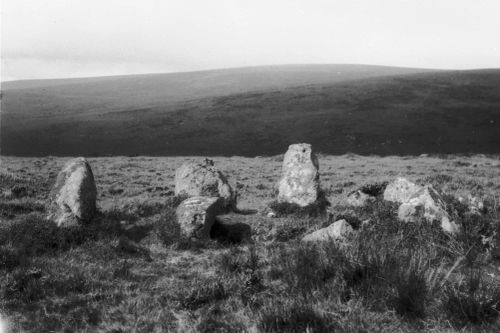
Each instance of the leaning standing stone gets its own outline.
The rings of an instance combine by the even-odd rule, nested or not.
[[[312,149],[311,145],[304,143],[290,145],[284,157],[282,169],[282,175],[279,186],[278,202],[284,202],[293,203],[302,207],[310,205],[317,201],[319,189],[319,170],[318,160]]]
[[[209,238],[211,229],[215,221],[215,217],[222,212],[223,208],[222,206],[223,200],[219,197],[209,197],[195,196],[197,197],[192,197],[185,200],[179,205],[176,211],[177,222],[179,223],[182,235],[189,239],[201,240]]]
[[[221,197],[223,206],[225,211],[236,209],[236,197],[226,178],[214,165],[213,161],[208,159],[203,160],[205,161],[191,162],[184,163],[176,172],[175,179],[175,193],[176,195],[216,197]]]
[[[68,161],[58,175],[55,185],[50,194],[50,205],[48,218],[54,220],[58,226],[68,226],[91,220],[94,216],[96,212],[96,203],[97,191],[91,167],[85,158],[81,157]]]

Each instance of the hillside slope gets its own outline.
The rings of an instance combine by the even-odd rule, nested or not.
[[[257,91],[267,91],[271,89],[281,89],[312,84],[328,84],[373,77],[414,73],[426,71],[421,69],[358,65],[288,65],[284,66],[268,66],[162,74],[150,74],[73,79],[35,80],[6,82],[2,84],[2,112],[25,117],[56,117],[86,114],[102,114],[108,112],[133,110],[139,108],[162,106],[181,101]]]
[[[317,75],[299,66],[306,74],[270,74],[269,70],[261,70],[266,74],[233,75],[232,78],[240,77],[238,84],[231,85],[229,79],[217,76],[211,86],[208,79],[189,83],[190,88],[182,88],[168,96],[158,92],[168,90],[149,76],[144,84],[135,83],[136,90],[131,89],[130,82],[121,86],[117,82],[132,77],[116,78],[113,85],[103,85],[107,78],[100,82],[45,86],[41,88],[8,88],[3,92],[1,146],[3,155],[41,156],[46,155],[237,155],[251,156],[282,153],[290,143],[304,141],[312,143],[319,151],[332,154],[351,152],[362,154],[399,155],[427,153],[500,153],[500,70],[456,71],[415,73],[373,72],[374,67],[367,67],[365,71],[335,76],[332,71],[324,73],[319,66]],[[52,96],[45,101],[38,98],[45,93]],[[126,88],[116,96],[109,92]],[[78,88],[86,90],[71,96]],[[245,93],[237,93],[238,89],[243,89]],[[112,86],[107,91],[103,86]]]

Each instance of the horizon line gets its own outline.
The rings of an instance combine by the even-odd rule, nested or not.
[[[435,68],[423,67],[382,65],[374,64],[350,63],[292,63],[288,64],[274,64],[258,65],[244,66],[218,67],[206,69],[180,71],[164,72],[147,72],[126,74],[108,75],[96,75],[76,77],[54,77],[35,79],[26,79],[2,80],[0,77],[0,83],[24,82],[27,81],[59,80],[74,80],[103,78],[124,77],[134,76],[153,75],[176,74],[191,73],[244,69],[274,67],[301,66],[355,66],[378,67],[392,68],[409,69],[428,71],[464,71],[477,70],[500,69],[500,67],[479,67],[455,69]]]

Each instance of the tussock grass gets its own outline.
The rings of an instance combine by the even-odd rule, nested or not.
[[[392,310],[402,317],[412,320],[417,318],[425,319],[431,314],[429,309],[435,309],[446,297],[441,291],[441,287],[450,285],[449,275],[462,261],[464,253],[456,249],[477,246],[479,251],[485,251],[484,245],[481,249],[477,243],[471,244],[472,235],[477,238],[483,229],[464,230],[462,235],[453,240],[441,230],[439,225],[435,225],[424,222],[403,224],[397,221],[392,205],[381,202],[375,202],[371,206],[363,208],[365,214],[375,221],[360,229],[346,247],[332,242],[317,244],[282,244],[272,249],[269,276],[272,280],[283,281],[291,294],[299,298],[324,293],[341,301],[347,301],[353,299],[362,299],[368,309],[378,311]]]
[[[185,196],[175,196],[168,199],[162,209],[161,217],[155,222],[154,229],[155,233],[164,246],[171,247],[181,250],[182,249],[196,248],[202,246],[202,244],[195,243],[183,236],[181,232],[180,226],[177,221],[176,213],[176,209],[180,204],[183,201],[188,197]]]
[[[336,327],[334,317],[321,313],[310,306],[305,304],[299,300],[284,303],[274,302],[270,304],[261,311],[259,322],[259,329],[263,332],[288,332],[292,333],[307,332],[334,332]]]
[[[275,226],[272,235],[274,241],[281,242],[286,242],[299,239],[306,234],[308,230],[315,226],[327,226],[329,222],[326,216],[314,218],[306,217],[308,218],[298,218],[296,217],[290,218],[284,223]]]
[[[195,332],[218,332],[222,333],[243,332],[249,332],[246,327],[244,323],[236,315],[229,311],[224,309],[217,305],[215,305],[209,309],[202,312],[198,321],[195,326]]]
[[[222,274],[232,274],[239,273],[254,272],[258,270],[260,266],[260,259],[258,255],[257,250],[254,246],[250,246],[247,250],[236,246],[232,247],[227,251],[218,256],[216,260],[218,272]]]
[[[331,192],[328,199],[333,203],[327,214],[290,214],[277,218],[248,214],[237,217],[252,226],[255,240],[253,244],[196,245],[184,243],[176,231],[175,210],[183,198],[161,196],[143,185],[165,187],[162,176],[168,184],[175,169],[184,160],[176,159],[136,157],[125,173],[112,173],[125,164],[118,159],[95,159],[96,175],[114,174],[98,182],[101,210],[92,222],[78,227],[61,229],[45,219],[42,210],[25,210],[16,212],[0,226],[0,309],[14,331],[162,332],[180,331],[201,332],[465,332],[500,332],[497,262],[492,254],[499,233],[498,188],[494,168],[481,166],[482,161],[460,157],[471,165],[455,166],[457,158],[399,158],[332,157],[324,156],[322,183],[338,184],[348,188],[341,192]],[[435,177],[430,182],[445,193],[445,202],[453,220],[462,227],[460,234],[454,237],[444,233],[439,225],[421,221],[402,223],[396,219],[397,205],[378,199],[363,207],[340,206],[346,193],[362,184],[381,184],[407,170],[416,178]],[[246,182],[267,183],[279,176],[280,159],[253,160],[234,158],[226,167]],[[303,235],[332,223],[343,217],[357,230],[344,245],[333,242],[306,244],[299,242]],[[246,186],[241,188],[242,207],[252,209],[272,199],[269,189]],[[485,201],[485,209],[478,214],[472,214],[453,189],[471,191]],[[0,198],[1,202],[20,201],[43,202],[42,191],[33,195],[28,185],[26,196],[20,189],[20,197]],[[108,189],[114,185],[123,188],[123,206],[116,196],[110,198]],[[58,159],[48,159],[46,169],[52,171],[61,166]],[[446,168],[455,168],[457,174],[448,178]],[[25,185],[18,176],[8,189],[18,184]],[[23,159],[23,169],[29,170],[29,160]],[[139,183],[125,181],[132,178]]]
[[[327,243],[322,245],[310,244],[297,244],[292,247],[283,245],[279,245],[271,250],[271,265],[269,275],[271,279],[278,279],[284,282],[290,291],[300,295],[307,295],[317,290],[323,285],[337,276],[342,275],[343,266],[342,262],[347,259],[342,253],[336,243]]]
[[[0,217],[12,218],[20,214],[25,214],[33,212],[45,212],[45,205],[33,199],[29,198],[20,198],[22,199],[17,199],[2,201],[0,201]]]
[[[228,293],[222,281],[214,278],[198,278],[193,280],[187,285],[183,289],[179,290],[175,296],[176,303],[178,304],[178,308],[186,310],[195,310],[205,305],[219,301],[228,297]]]
[[[447,284],[444,293],[443,306],[450,320],[454,322],[457,326],[462,327],[468,324],[482,324],[495,321],[500,316],[500,284],[494,282],[488,281],[482,276],[480,271],[474,270],[469,270],[462,279],[453,283]]]
[[[18,248],[14,248],[8,245],[4,245],[0,247],[0,269],[4,269],[9,272],[24,263],[28,259],[24,255]]]
[[[30,214],[20,220],[5,226],[0,234],[0,242],[4,244],[8,244],[18,249],[24,255],[32,256],[47,253],[53,253],[57,251],[66,249],[73,244],[80,244],[87,236],[84,228],[76,227],[60,228],[52,221],[45,219],[41,214]]]
[[[382,196],[384,191],[388,184],[387,180],[386,182],[379,182],[368,184],[363,185],[359,190],[362,192],[371,196],[378,197]]]

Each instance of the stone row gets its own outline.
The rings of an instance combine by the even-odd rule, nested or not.
[[[237,210],[236,194],[228,183],[227,179],[214,165],[212,160],[206,159],[201,161],[187,162],[175,171],[175,195],[187,197],[178,207],[176,211],[177,220],[184,235],[189,238],[202,239],[208,238],[218,215]],[[97,194],[95,182],[91,167],[85,158],[80,157],[68,161],[59,174],[50,196],[49,213],[48,218],[54,220],[58,226],[74,225],[92,219],[96,213],[96,198]],[[305,208],[318,202],[320,194],[319,165],[317,157],[310,144],[303,143],[290,145],[284,157],[280,181],[279,179],[277,201]],[[440,193],[430,185],[419,186],[403,178],[398,178],[386,186],[381,194],[385,200],[399,203],[398,216],[401,221],[412,222],[422,216],[428,221],[439,221],[443,229],[450,233],[458,233],[458,226],[451,221]],[[375,194],[359,190],[348,195],[347,202],[353,206],[364,205],[375,199]],[[318,232],[305,240],[321,238],[326,234],[330,237],[350,231],[345,221],[338,221],[325,230],[322,237]]]

